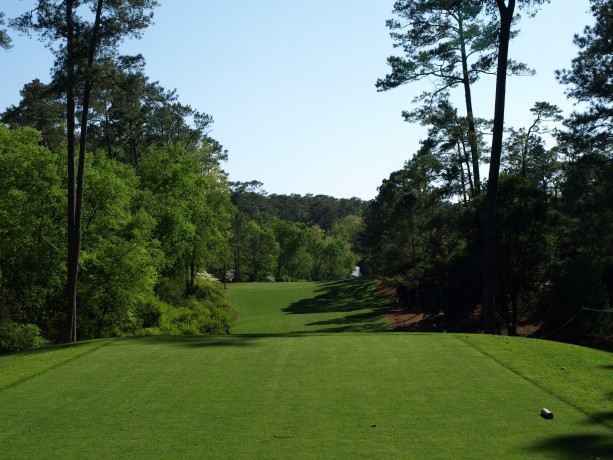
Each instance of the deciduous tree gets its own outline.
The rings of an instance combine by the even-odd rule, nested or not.
[[[152,10],[157,4],[157,0],[37,0],[35,8],[12,21],[13,26],[26,33],[36,32],[55,54],[55,79],[66,92],[66,107],[68,162],[68,282],[67,340],[77,341],[77,293],[78,271],[81,242],[81,225],[84,173],[91,94],[96,82],[97,63],[102,56],[114,56],[119,43],[127,37],[138,37],[152,21]],[[76,139],[77,131],[76,110],[80,110],[78,153]]]

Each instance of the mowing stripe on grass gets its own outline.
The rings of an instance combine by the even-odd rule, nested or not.
[[[552,439],[565,440],[572,436],[595,437],[597,443],[580,444],[583,454],[605,455],[613,452],[606,440],[610,432],[602,426],[589,424],[584,415],[495,362],[453,334],[348,333],[312,335],[118,339],[88,355],[87,359],[76,360],[1,392],[0,444],[7,458],[115,458],[119,457],[226,458],[569,458],[547,443]],[[554,407],[556,419],[547,422],[537,415],[542,405]]]
[[[390,303],[376,297],[371,283],[359,280],[350,282],[281,284],[230,286],[230,300],[239,313],[238,329],[243,335],[196,337],[154,337],[110,340],[81,359],[66,360],[62,349],[40,351],[40,361],[62,363],[0,391],[0,455],[10,458],[281,458],[394,458],[558,458],[613,458],[613,439],[610,428],[585,415],[601,410],[603,419],[613,420],[613,395],[610,391],[611,356],[558,344],[500,337],[424,334],[352,332],[387,330],[384,312]],[[6,368],[16,369],[18,355],[7,361],[0,357],[0,376]],[[540,408],[549,407],[555,414],[554,421],[539,418]],[[567,396],[581,386],[578,399]],[[546,381],[541,388],[532,381]],[[552,376],[554,362],[558,373]]]
[[[80,358],[108,344],[110,340],[99,340],[95,341],[88,341],[52,347],[52,352],[48,349],[41,349],[4,355],[0,356],[0,392],[6,389],[19,384],[72,361]]]
[[[613,432],[613,392],[610,384],[613,370],[613,353],[567,344],[515,337],[508,337],[481,335],[458,335],[459,338],[486,356],[528,381],[585,414],[596,422],[606,424]]]
[[[228,299],[239,314],[235,333],[264,334],[354,332],[371,332],[390,331],[395,328],[386,320],[386,314],[391,308],[391,301],[378,295],[373,280],[355,279],[335,282],[299,283],[248,283],[228,285]]]

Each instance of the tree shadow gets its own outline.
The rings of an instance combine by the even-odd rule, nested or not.
[[[608,435],[598,434],[571,434],[555,436],[529,447],[528,450],[533,451],[545,452],[555,458],[572,460],[580,458],[605,459],[613,459],[613,411],[604,411],[602,412],[586,414],[588,417],[585,422],[586,425],[605,427],[611,431]],[[609,392],[607,396],[613,402],[613,392]],[[613,370],[613,366],[608,365],[603,367]]]
[[[380,320],[392,309],[393,302],[379,295],[372,281],[361,279],[347,280],[321,283],[315,297],[300,300],[283,309],[283,313],[298,314],[345,313],[340,317],[307,323],[306,326],[323,326],[320,328],[311,332],[367,332],[390,331],[394,330],[393,326]]]
[[[313,332],[323,332],[327,333],[334,332],[389,332],[394,330],[393,326],[387,323],[381,322],[381,316],[386,312],[378,312],[370,311],[353,315],[346,315],[341,318],[337,318],[309,323],[305,324],[308,326],[326,326],[321,329],[316,330]]]
[[[592,415],[593,420],[592,421],[593,424],[603,423],[610,427],[613,431],[613,410],[608,411],[604,411],[593,414]],[[608,393],[608,398],[613,405],[613,392]],[[613,367],[610,368],[613,369]],[[613,432],[612,436],[613,438]]]
[[[613,458],[613,435],[609,436],[596,434],[589,434],[587,435],[566,435],[553,437],[545,441],[532,446],[529,450],[551,453],[552,458],[565,459],[572,460],[582,458],[602,459],[609,458]]]
[[[210,335],[205,335],[201,336],[155,336],[136,338],[139,342],[155,345],[161,344],[178,347],[204,348],[223,347],[243,347],[256,345],[257,337],[248,337],[237,335],[218,336]]]
[[[179,347],[202,348],[227,347],[236,347],[257,346],[260,341],[267,338],[296,337],[301,337],[306,334],[300,333],[284,333],[282,334],[242,334],[220,335],[184,336],[150,336],[146,337],[130,338],[130,340],[137,340],[143,343],[156,344],[161,344]]]

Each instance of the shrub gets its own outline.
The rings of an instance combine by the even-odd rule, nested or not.
[[[155,292],[159,299],[163,301],[172,305],[179,305],[184,299],[184,286],[180,283],[176,282],[169,278],[160,278],[155,287]]]
[[[21,324],[12,322],[0,323],[0,353],[13,352],[42,347],[48,342],[40,336],[41,332],[39,327],[33,324]]]
[[[138,333],[141,335],[192,335],[215,334],[227,334],[231,333],[234,321],[230,307],[226,301],[223,284],[216,282],[198,279],[190,293],[189,297],[176,304],[166,303],[159,311],[158,324],[152,324]]]
[[[152,299],[141,303],[137,306],[135,310],[135,314],[139,321],[141,328],[153,328],[159,325],[160,320],[162,313],[163,303],[156,299]]]

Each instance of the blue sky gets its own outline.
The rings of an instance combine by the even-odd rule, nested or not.
[[[410,108],[413,97],[429,87],[427,82],[378,93],[374,84],[388,72],[386,57],[395,52],[384,21],[392,17],[393,0],[160,0],[161,6],[155,11],[155,24],[148,29],[141,40],[124,43],[122,52],[143,54],[147,63],[146,74],[167,89],[177,89],[181,102],[213,116],[215,122],[212,135],[229,150],[229,159],[224,168],[234,181],[260,180],[269,193],[325,194],[340,197],[374,198],[381,181],[403,165],[417,149],[425,134],[425,128],[403,122],[401,110]],[[537,71],[537,76],[510,78],[507,93],[507,126],[522,127],[530,124],[530,107],[538,100],[558,104],[568,115],[573,107],[553,75],[555,69],[568,68],[578,51],[572,43],[573,35],[592,22],[588,0],[556,0],[537,15],[520,23],[521,35],[511,43],[510,57],[524,62]],[[14,47],[7,52],[0,51],[3,73],[0,88],[0,110],[19,102],[19,89],[35,78],[48,81],[53,56],[40,42],[13,34]],[[494,83],[491,77],[475,87],[475,111],[479,117],[492,118]],[[9,19],[28,9],[34,0],[1,0],[0,8]]]

